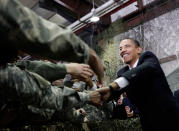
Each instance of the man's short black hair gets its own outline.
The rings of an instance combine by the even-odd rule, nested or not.
[[[127,39],[129,39],[133,41],[136,45],[136,47],[141,47],[141,44],[139,43],[140,42],[132,38],[124,38]],[[124,39],[123,39],[123,40],[124,40]]]

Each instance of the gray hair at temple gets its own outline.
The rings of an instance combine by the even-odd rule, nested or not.
[[[125,38],[122,40],[129,39],[131,40],[135,43],[136,47],[141,47],[142,49],[142,47],[139,41],[135,39],[126,37],[127,38]]]

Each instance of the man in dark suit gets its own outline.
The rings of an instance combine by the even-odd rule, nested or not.
[[[103,99],[106,100],[110,97],[114,99],[119,96],[118,92],[122,90],[126,91],[128,97],[131,101],[138,109],[140,113],[139,114],[143,130],[148,130],[152,131],[157,130],[177,130],[177,122],[179,122],[179,115],[178,106],[176,102],[170,89],[163,71],[157,58],[152,52],[147,51],[142,54],[142,49],[139,43],[135,39],[128,38],[121,41],[120,46],[120,55],[127,66],[126,66],[117,72],[118,79],[111,83],[109,87],[104,87],[98,90],[103,95]]]

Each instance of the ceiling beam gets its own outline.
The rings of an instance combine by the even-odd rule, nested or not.
[[[120,5],[116,8],[108,12],[100,17],[100,19],[102,19],[109,16],[110,18],[110,15],[114,13],[123,8],[124,8],[129,5],[136,1],[137,0],[129,0],[126,2],[125,0],[125,3],[118,4]],[[86,28],[92,25],[94,23],[90,22],[88,23],[83,26],[80,26],[82,27],[74,31],[75,34],[77,34],[82,31]],[[120,0],[115,0],[116,2],[119,1],[120,3]],[[111,0],[112,1],[107,1],[109,2],[113,1]],[[98,6],[97,10],[99,8]],[[106,3],[105,4],[106,6]]]
[[[82,0],[54,0],[54,1],[63,6],[67,8],[73,12],[77,14],[78,18],[79,18],[85,15],[90,12],[92,8],[92,4],[86,1]]]
[[[128,29],[132,28],[145,22],[155,18],[159,16],[168,12],[177,8],[179,8],[179,0],[157,0],[153,2],[152,3],[145,6],[144,6],[142,10],[138,10],[128,15],[123,18],[123,22],[124,20],[126,24]]]
[[[137,6],[139,10],[142,10],[143,8],[143,1],[141,0],[137,0]]]
[[[62,16],[69,21],[72,22],[76,21],[78,19],[78,15],[74,12],[69,9],[67,5],[65,6],[56,2],[53,0],[39,0],[39,5],[41,8],[45,8],[46,9],[54,12]]]
[[[177,8],[179,8],[179,0],[157,0],[145,6],[143,6],[142,10],[139,10],[135,11],[124,17],[120,20],[113,23],[112,24],[116,24],[120,25],[118,26],[120,30],[116,30],[117,26],[114,29],[113,25],[112,25],[108,28],[102,32],[100,33],[102,34],[106,34],[105,33],[110,31],[113,30],[113,33],[109,34],[107,38],[104,36],[105,37],[100,37],[100,39],[109,39],[114,37],[115,36],[128,30],[146,22],[160,16],[161,15],[171,11]],[[118,24],[119,22],[124,24]],[[104,35],[100,35],[102,36]]]

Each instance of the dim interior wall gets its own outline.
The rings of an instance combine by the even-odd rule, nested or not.
[[[140,42],[142,43],[143,49],[145,51],[151,51],[160,59],[173,55],[179,56],[179,8],[178,8],[174,10],[158,17],[147,22],[129,30],[128,31],[118,35],[114,37],[115,45],[116,43],[119,47],[119,41],[126,37],[130,37],[136,39]],[[177,68],[178,66],[179,68],[179,61],[177,57],[177,60],[172,61],[164,63],[161,64],[162,67],[165,73],[165,75],[167,75]]]
[[[144,6],[154,1],[155,0],[142,0]]]

